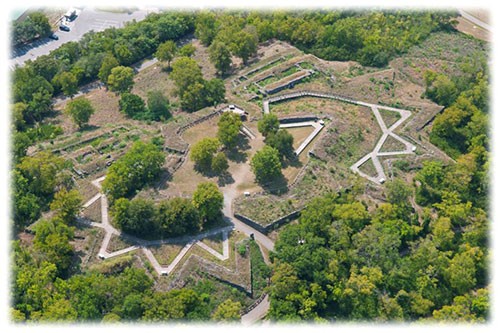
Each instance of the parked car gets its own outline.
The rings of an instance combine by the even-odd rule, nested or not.
[[[68,32],[70,31],[70,28],[68,26],[61,24],[59,27],[60,30]]]
[[[49,37],[49,38],[54,40],[58,40],[60,38],[54,33],[53,33],[47,37]]]

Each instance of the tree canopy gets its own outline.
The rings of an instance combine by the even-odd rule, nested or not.
[[[216,138],[205,138],[195,143],[191,148],[190,157],[192,161],[194,161],[197,167],[204,171],[209,171],[211,167],[213,158],[216,153],[220,147],[220,141]]]
[[[266,138],[266,144],[276,149],[279,153],[280,159],[291,159],[295,156],[294,152],[293,141],[293,136],[285,129],[280,129],[274,134],[270,133]]]
[[[156,121],[162,120],[166,120],[171,117],[169,100],[167,99],[161,91],[156,90],[148,91],[147,98],[147,106],[150,118]]]
[[[70,116],[76,125],[80,128],[84,127],[88,122],[91,116],[95,111],[95,110],[90,101],[86,98],[82,96],[68,102],[65,108],[65,112]]]
[[[275,114],[269,113],[265,114],[264,114],[262,118],[258,121],[258,129],[261,134],[265,137],[269,136],[268,135],[277,133],[279,129],[279,122],[278,118]]]
[[[262,183],[266,183],[274,180],[282,175],[281,170],[281,163],[278,150],[272,147],[265,145],[262,149],[256,152],[251,161],[251,166],[256,178],[258,182]]]
[[[217,220],[221,215],[221,211],[223,207],[223,202],[224,198],[222,193],[219,190],[216,184],[211,182],[199,183],[193,195],[192,201],[194,206],[198,211],[202,219],[207,222],[213,222]]]
[[[133,193],[147,184],[153,181],[160,173],[165,159],[164,153],[160,151],[157,146],[151,143],[144,143],[141,141],[136,141],[126,153],[108,168],[108,172],[105,179],[102,184],[103,190],[111,201],[124,197]]]
[[[155,56],[158,60],[163,61],[167,61],[168,63],[168,67],[170,67],[170,63],[173,59],[175,55],[177,52],[177,47],[174,41],[170,40],[167,41],[159,45],[155,54]]]
[[[119,107],[120,111],[126,114],[130,118],[137,119],[141,119],[145,116],[146,112],[146,107],[143,99],[139,96],[128,92],[124,92],[121,96],[119,102]]]
[[[107,82],[111,90],[121,93],[130,91],[133,85],[133,81],[134,73],[132,68],[124,66],[118,66],[111,69],[111,73],[108,77]]]
[[[242,126],[242,122],[240,117],[238,114],[230,112],[224,112],[221,116],[218,123],[218,129],[217,136],[219,140],[226,148],[231,149],[235,147],[236,145],[239,132]]]

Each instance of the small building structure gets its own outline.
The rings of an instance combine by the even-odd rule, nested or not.
[[[237,105],[231,104],[226,108],[221,111],[226,112],[230,112],[238,114],[242,120],[243,121],[245,121],[246,120],[248,116],[248,112],[247,112]]]

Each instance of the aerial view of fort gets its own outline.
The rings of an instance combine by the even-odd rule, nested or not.
[[[487,10],[434,9],[418,10],[279,9],[267,10],[220,9],[180,10],[152,7],[76,7],[54,8],[36,7],[11,14],[11,48],[9,56],[11,153],[10,180],[11,213],[9,317],[14,326],[23,323],[225,323],[248,325],[299,323],[330,324],[351,322],[485,323],[490,319],[490,179],[489,106],[491,29]]]

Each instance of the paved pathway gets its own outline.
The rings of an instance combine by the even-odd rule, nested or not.
[[[139,249],[143,251],[159,275],[163,275],[171,273],[193,245],[197,245],[220,260],[227,260],[229,257],[229,246],[228,233],[234,228],[231,226],[214,229],[194,236],[184,236],[173,238],[158,240],[145,240],[123,233],[112,226],[109,221],[108,204],[107,196],[99,192],[82,206],[87,209],[93,203],[100,199],[101,201],[101,223],[89,222],[80,218],[79,221],[92,227],[98,227],[105,230],[105,235],[99,250],[98,257],[102,259],[108,259]],[[173,243],[187,243],[169,266],[161,266],[156,259],[151,251],[148,247],[153,246],[157,246]],[[213,236],[220,233],[222,234],[223,242],[223,253],[219,253],[200,241],[207,237]],[[109,252],[108,247],[113,235],[121,237],[135,244],[126,248],[117,251]],[[101,182],[106,178],[103,176],[90,182],[95,186],[101,190]]]
[[[376,183],[381,183],[385,181],[386,177],[378,156],[390,156],[406,154],[411,154],[415,151],[416,147],[393,132],[398,127],[411,116],[411,111],[380,105],[368,103],[345,96],[313,91],[297,91],[291,93],[275,96],[263,101],[263,113],[269,113],[269,104],[275,102],[291,99],[309,96],[310,97],[327,98],[367,107],[371,109],[374,114],[379,125],[383,133],[375,147],[371,152],[364,156],[350,167],[352,171]],[[405,145],[405,149],[400,151],[379,152],[389,135]],[[393,124],[388,129],[379,111],[379,109],[389,110],[400,114],[400,119]],[[371,158],[377,173],[376,177],[366,174],[359,169],[363,164],[368,162]]]
[[[208,231],[198,235],[192,236],[186,236],[161,240],[143,240],[126,234],[114,228],[109,222],[108,203],[107,198],[103,193],[98,193],[84,204],[84,208],[88,207],[93,203],[100,199],[101,205],[102,223],[90,222],[81,218],[80,217],[79,222],[94,227],[98,227],[105,230],[105,235],[98,254],[99,258],[104,259],[109,259],[136,250],[141,249],[159,275],[166,275],[171,273],[177,266],[191,248],[196,245],[203,249],[220,260],[225,260],[229,259],[229,233],[233,228],[249,235],[253,234],[256,241],[262,246],[271,251],[274,249],[274,242],[268,237],[247,225],[237,220],[234,216],[232,210],[232,202],[234,198],[238,193],[236,182],[224,190],[224,207],[223,211],[226,216],[233,225]],[[186,244],[169,265],[165,266],[160,265],[158,261],[152,252],[149,247],[178,242],[186,242]],[[270,304],[267,294],[266,297],[254,308],[242,317],[242,323],[246,324],[250,324],[264,317],[269,309]],[[107,249],[113,235],[120,236],[137,244],[114,252],[108,252]],[[203,239],[220,233],[222,234],[223,244],[223,251],[220,253],[200,241]],[[90,182],[95,186],[101,190],[102,189],[101,182],[106,178],[104,176]]]
[[[279,128],[287,128],[302,127],[311,126],[315,129],[314,130],[301,144],[295,151],[295,155],[299,156],[300,154],[319,133],[322,129],[323,129],[324,125],[318,122],[314,121],[308,121],[306,122],[300,122],[292,123],[280,124]]]
[[[253,310],[242,316],[241,320],[242,324],[248,325],[253,323],[261,319],[266,315],[269,310],[270,306],[269,296],[267,294],[262,301],[262,302],[257,305]]]

